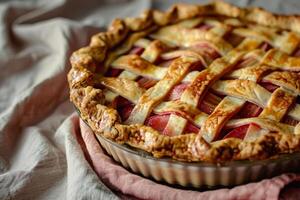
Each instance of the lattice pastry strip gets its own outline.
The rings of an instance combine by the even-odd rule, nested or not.
[[[272,94],[267,104],[267,105],[259,116],[259,117],[273,119],[271,120],[279,121],[284,117],[288,110],[295,100],[296,96],[290,92],[281,88],[277,88]]]
[[[269,82],[274,84],[285,88],[294,92],[298,95],[300,95],[300,77],[299,73],[294,72],[282,71],[274,71],[263,78],[264,81]]]
[[[260,31],[259,26],[252,26],[251,29],[247,28],[238,28],[233,30],[232,32],[238,35],[246,37],[253,37],[259,39],[268,43],[286,53],[290,54],[297,48],[299,41],[299,36],[294,33],[291,32],[280,35],[276,34],[276,30],[265,29],[261,30]]]
[[[246,118],[242,119],[233,119],[229,121],[226,125],[226,128],[232,128],[239,127],[243,125],[252,124],[256,124],[260,126],[262,128],[270,131],[277,132],[282,132],[288,134],[294,134],[295,132],[295,127],[293,126],[278,122],[273,123],[275,122],[273,120],[265,118]]]
[[[219,52],[222,56],[223,55],[227,54],[232,48],[232,46],[220,37],[214,33],[208,31],[204,31],[199,29],[188,29],[178,26],[174,25],[176,26],[170,26],[162,28],[159,31],[152,35],[153,38],[158,39],[168,44],[174,45],[177,46],[188,47],[196,45],[198,43],[202,43],[204,42],[208,44],[208,45],[212,45],[216,50],[217,48]]]
[[[270,49],[264,57],[262,61],[262,63],[266,64],[275,68],[277,68],[289,71],[295,71],[299,72],[300,70],[300,57],[292,57],[287,54],[282,52],[275,49]]]

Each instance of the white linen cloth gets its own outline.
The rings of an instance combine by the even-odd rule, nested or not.
[[[104,185],[87,162],[77,141],[75,133],[79,127],[77,119],[73,113],[74,109],[68,98],[69,92],[66,77],[67,72],[70,68],[69,59],[71,52],[88,44],[90,36],[104,29],[107,24],[116,17],[137,16],[144,10],[148,8],[166,8],[176,1],[124,0],[92,0],[88,1],[74,0],[33,0],[29,1],[6,1],[0,4],[0,156],[0,199],[119,199],[117,195]],[[251,1],[244,0],[235,2],[241,6],[254,5],[264,6],[274,12],[295,13],[299,12],[300,4],[297,0],[289,1]],[[200,2],[198,1],[185,1],[189,2]]]

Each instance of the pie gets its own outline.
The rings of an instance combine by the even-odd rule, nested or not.
[[[117,143],[123,144],[152,153],[154,157],[167,157],[177,160],[192,162],[202,161],[209,162],[223,162],[233,160],[257,160],[271,158],[284,154],[299,151],[300,145],[300,16],[292,16],[272,14],[260,8],[240,8],[224,2],[218,1],[205,5],[177,4],[165,12],[154,10],[145,11],[140,17],[114,20],[106,32],[102,32],[93,36],[89,45],[74,52],[70,59],[72,67],[68,75],[70,90],[70,98],[80,112],[81,118],[85,120],[94,132]]]

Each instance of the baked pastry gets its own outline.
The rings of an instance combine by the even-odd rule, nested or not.
[[[248,8],[244,9],[222,2],[216,2],[206,5],[177,4],[165,12],[154,10],[146,11],[138,18],[115,19],[106,32],[102,32],[93,36],[89,45],[73,53],[70,60],[72,67],[68,75],[70,90],[70,98],[94,132],[118,143],[125,144],[150,152],[156,157],[170,157],[176,160],[218,162],[233,160],[251,160],[264,159],[284,153],[292,153],[300,150],[300,48],[300,17],[276,15],[259,8]]]

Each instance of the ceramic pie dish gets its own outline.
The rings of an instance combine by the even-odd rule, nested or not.
[[[147,11],[140,17],[115,20],[107,31],[93,36],[89,45],[73,53],[71,60],[72,67],[68,75],[70,90],[70,98],[80,113],[81,118],[91,127],[101,144],[114,159],[135,172],[174,184],[198,186],[234,185],[256,180],[283,172],[286,168],[299,169],[300,129],[300,47],[300,17],[276,15],[258,8],[239,8],[223,2],[215,2],[207,5],[177,4],[165,12],[153,10]]]
[[[106,151],[116,161],[126,168],[145,177],[164,183],[185,187],[194,188],[211,189],[223,187],[228,187],[259,181],[266,178],[270,178],[283,173],[299,172],[300,160],[300,154],[282,155],[277,158],[263,160],[254,162],[252,161],[232,161],[216,165],[217,164],[199,162],[197,163],[189,163],[171,160],[172,159],[158,159],[143,151],[139,151],[113,142],[100,135],[96,135],[101,145]]]

